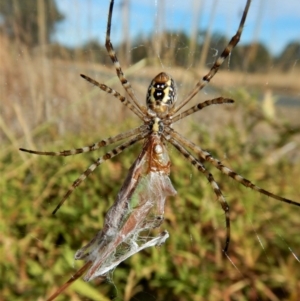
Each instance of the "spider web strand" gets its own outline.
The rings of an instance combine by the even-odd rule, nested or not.
[[[85,75],[81,74],[80,76],[92,84],[98,87],[102,90],[112,95],[116,98],[121,101],[121,103],[127,107],[142,120],[144,119],[143,116],[143,115],[139,108],[135,107],[127,98],[123,96],[118,92],[104,84],[100,83],[93,79]]]

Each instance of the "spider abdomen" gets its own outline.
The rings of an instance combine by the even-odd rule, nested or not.
[[[149,86],[146,99],[147,108],[149,108],[160,116],[162,114],[164,115],[169,112],[169,109],[173,107],[176,100],[177,92],[176,84],[171,76],[166,73],[161,72],[152,80]]]

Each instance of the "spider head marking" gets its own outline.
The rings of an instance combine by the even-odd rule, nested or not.
[[[147,108],[158,114],[158,116],[166,115],[170,109],[174,107],[177,95],[177,88],[175,83],[172,77],[166,73],[161,72],[152,80],[149,86],[146,99]]]

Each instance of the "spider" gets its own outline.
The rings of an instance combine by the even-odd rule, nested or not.
[[[170,143],[193,165],[207,178],[225,214],[226,228],[226,237],[223,252],[227,253],[230,240],[230,208],[213,176],[205,167],[203,162],[209,162],[226,175],[232,178],[241,184],[277,200],[298,206],[300,206],[300,203],[279,196],[257,186],[250,181],[224,165],[222,162],[215,158],[208,152],[188,140],[172,128],[173,124],[182,119],[203,109],[208,106],[216,104],[232,104],[234,100],[227,98],[219,97],[199,103],[180,113],[178,113],[182,108],[206,86],[215,75],[224,61],[238,43],[240,39],[250,5],[251,0],[247,0],[239,26],[237,31],[209,71],[203,78],[198,81],[192,91],[176,106],[177,90],[175,82],[169,74],[162,72],[155,76],[149,85],[146,97],[146,107],[140,104],[129,81],[125,77],[111,42],[111,28],[114,0],[110,0],[106,37],[106,41],[105,45],[108,53],[115,67],[117,75],[123,87],[128,95],[128,99],[104,84],[99,83],[93,79],[85,75],[81,74],[83,78],[100,89],[116,98],[142,120],[143,124],[138,127],[103,140],[85,147],[57,152],[47,152],[29,150],[20,148],[21,151],[39,155],[58,156],[68,156],[93,151],[105,146],[124,140],[125,141],[104,155],[100,157],[79,176],[73,183],[53,212],[54,215],[60,207],[75,189],[100,165],[104,162],[116,156],[140,140],[145,140],[145,144],[154,136],[160,140],[162,144]]]

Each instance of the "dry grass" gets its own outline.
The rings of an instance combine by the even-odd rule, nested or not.
[[[106,97],[79,77],[79,73],[84,73],[110,85],[121,91],[113,66],[103,66],[95,64],[91,61],[86,63],[75,61],[64,61],[41,57],[38,51],[29,52],[27,48],[21,45],[11,45],[4,36],[0,36],[1,80],[2,127],[6,135],[0,134],[1,139],[24,136],[31,147],[33,142],[30,132],[39,131],[35,128],[41,125],[46,126],[54,123],[56,131],[61,135],[72,132],[77,133],[79,129],[84,133],[89,126],[95,126],[95,120],[105,120],[109,123],[116,123],[122,117],[130,116],[114,101],[105,101]],[[295,70],[286,74],[275,73],[263,74],[244,74],[231,72],[227,70],[223,70],[213,79],[212,86],[218,89],[227,90],[227,95],[235,87],[242,87],[263,93],[268,90],[275,92],[280,91],[287,95],[297,95],[299,90],[298,85],[299,74]],[[148,66],[146,59],[126,70],[140,99],[144,101],[146,88],[154,75],[161,71],[161,66]],[[179,85],[179,98],[184,96],[193,87],[195,83],[207,70],[183,70],[179,68],[170,68],[164,71],[171,73]],[[213,97],[217,94],[209,88],[206,92],[199,95],[197,101]],[[114,114],[106,114],[113,109]]]

